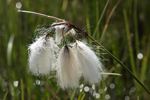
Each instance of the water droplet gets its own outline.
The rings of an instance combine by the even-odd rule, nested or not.
[[[92,85],[92,89],[95,90],[95,85]]]
[[[84,85],[82,84],[78,87],[83,88]]]
[[[18,81],[14,81],[13,83],[14,87],[18,87],[19,82]]]
[[[16,8],[21,9],[22,5],[20,2],[17,2],[16,4]]]
[[[124,91],[127,89],[124,87],[123,90]]]
[[[114,89],[115,88],[115,84],[111,83],[110,86],[111,89]]]
[[[107,91],[107,88],[106,85],[104,91]]]
[[[41,81],[40,83],[40,80],[36,80],[36,85],[40,85]]]
[[[110,95],[108,94],[106,94],[105,97],[105,99],[108,99],[106,100],[110,99]]]
[[[93,96],[96,96],[96,92],[94,90]]]
[[[89,91],[89,87],[87,86],[85,86],[84,89],[85,92],[88,92]]]
[[[101,89],[99,89],[99,93],[102,94],[103,92],[103,90]]]
[[[97,99],[100,98],[100,94],[96,93],[96,97]]]
[[[82,92],[82,89],[80,89],[80,92]]]
[[[143,59],[143,54],[142,53],[138,53],[137,57],[138,57],[139,60]]]
[[[133,86],[131,89],[132,92],[135,92],[136,90],[135,86],[134,88]]]
[[[129,96],[125,96],[125,100],[130,100],[130,97]]]
[[[136,91],[136,88],[134,87],[133,86],[129,92],[129,95],[133,95],[131,94]]]

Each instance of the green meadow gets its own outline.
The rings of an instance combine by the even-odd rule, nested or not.
[[[150,100],[150,29],[150,0],[0,0],[0,100],[59,100]],[[79,35],[79,37],[88,43],[90,47],[94,49],[97,54],[101,59],[105,68],[107,69],[107,77],[103,78],[100,84],[90,85],[81,78],[79,87],[74,89],[68,89],[64,90],[59,87],[57,83],[57,79],[53,77],[48,80],[49,77],[55,74],[55,72],[48,76],[35,76],[29,72],[28,67],[28,47],[39,34],[38,29],[41,29],[46,26],[50,25],[56,21],[48,18],[36,15],[18,12],[18,8],[25,10],[37,12],[57,17],[71,22],[89,34],[90,37],[82,35]],[[97,46],[102,48],[97,50]],[[78,32],[77,34],[82,34]]]

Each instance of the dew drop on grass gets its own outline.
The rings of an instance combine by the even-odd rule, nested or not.
[[[131,89],[132,92],[135,92],[136,90],[135,86],[134,88],[133,86]]]
[[[84,89],[85,92],[88,92],[89,91],[89,87],[87,86],[85,86]]]
[[[40,83],[40,80],[36,80],[36,85],[40,85],[41,81]]]
[[[17,2],[16,4],[16,8],[21,9],[22,5],[20,2]]]
[[[99,93],[102,94],[103,92],[103,90],[101,89],[99,89]]]
[[[95,90],[95,85],[92,85],[92,89]]]
[[[97,99],[100,98],[100,94],[96,93],[96,97]]]
[[[113,83],[111,83],[110,86],[111,89],[114,89],[115,88],[115,84]]]
[[[80,92],[82,92],[82,89],[80,89]]]
[[[108,94],[106,94],[105,97],[106,100],[110,99],[110,95]]]
[[[106,85],[104,91],[107,91],[107,88]]]
[[[129,92],[129,95],[133,95],[131,94],[136,91],[136,88],[134,87],[133,86]]]
[[[94,90],[93,95],[94,96],[96,96],[96,92]]]
[[[13,83],[14,87],[18,87],[19,82],[18,81],[14,81]]]
[[[125,100],[130,100],[130,97],[129,96],[125,96]]]
[[[83,84],[82,84],[78,87],[83,88]]]
[[[139,60],[142,60],[143,58],[143,54],[142,53],[138,53],[137,57],[138,57]]]

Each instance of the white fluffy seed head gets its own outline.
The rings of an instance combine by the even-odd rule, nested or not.
[[[55,40],[59,45],[61,41],[61,40],[63,37],[63,36],[67,35],[67,34],[70,29],[67,25],[57,25],[59,26],[55,26],[56,31],[56,35]]]
[[[101,72],[103,72],[102,64],[99,60],[98,58],[92,50],[87,46],[83,43],[79,41],[75,41],[77,42],[75,43],[73,48],[74,48],[78,61],[78,64],[79,68],[82,72],[82,74],[85,80],[89,82],[91,84],[97,83],[100,82],[102,76],[98,73]]]
[[[58,47],[57,46],[54,42],[53,38],[48,38],[46,39],[44,35],[43,37],[41,37],[35,40],[37,41],[35,42],[28,47],[29,53],[29,59],[28,57],[29,65],[29,69],[33,74],[38,76],[39,75],[46,75],[50,74],[50,70],[53,68],[54,64],[55,60],[56,62],[55,50],[58,51]]]
[[[78,79],[79,77],[77,64],[76,59],[76,57],[74,53],[70,47],[66,46],[62,48],[60,52],[59,56],[57,60],[57,71],[58,83],[62,89],[73,88],[79,87],[78,86]]]

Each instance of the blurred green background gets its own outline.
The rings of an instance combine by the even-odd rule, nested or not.
[[[26,10],[33,11],[41,13],[58,17],[69,21],[75,24],[81,28],[85,28],[88,33],[92,36],[94,32],[107,0],[41,0],[0,0],[0,100],[6,99],[7,100],[49,100],[54,97],[48,90],[45,84],[47,77],[37,77],[32,75],[28,73],[27,64],[28,53],[27,49],[28,45],[32,43],[32,41],[36,35],[35,30],[38,25],[51,25],[54,21],[50,19],[30,14],[22,13],[17,12],[16,4],[22,3],[21,9]],[[112,53],[120,60],[136,75],[139,80],[143,83],[150,89],[150,59],[150,16],[150,0],[122,0],[119,4],[115,10],[112,15],[105,34],[102,43],[102,45],[106,48]],[[81,94],[82,85],[78,88],[74,90],[64,90],[60,89],[57,95],[60,99],[65,100],[71,99],[74,100],[79,99],[84,97],[85,100],[92,100],[96,99],[107,100],[149,100],[150,96],[131,76],[128,72],[124,69],[113,59],[109,55],[105,54],[103,56],[105,66],[108,70],[108,72],[119,73],[123,76],[109,76],[100,84],[95,85],[95,88],[85,83],[81,82],[81,84],[85,84],[86,88],[85,91],[88,88],[89,90],[88,92],[84,91]],[[98,29],[94,38],[99,41],[105,26],[107,20],[110,13],[117,2],[117,0],[110,0],[102,19],[101,23],[98,25]],[[49,82],[49,86],[52,91],[56,92],[59,88],[57,85],[57,80],[53,78]]]

